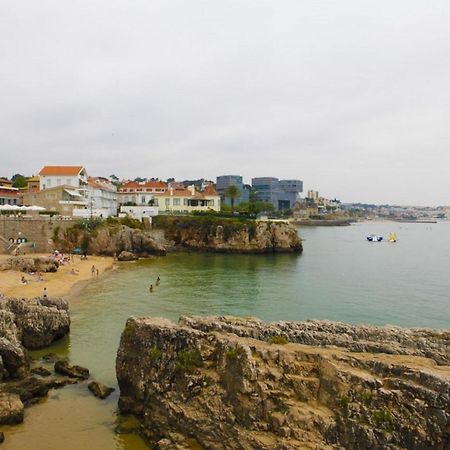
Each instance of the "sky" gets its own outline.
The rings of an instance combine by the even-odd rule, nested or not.
[[[278,0],[70,0],[1,0],[0,11],[0,176],[36,174],[43,165],[84,165],[91,176],[116,174],[120,178],[151,177],[185,179],[214,179],[219,174],[241,174],[246,182],[257,176],[303,179],[305,189],[317,189],[322,195],[350,202],[432,205],[450,204],[450,2],[446,0]]]

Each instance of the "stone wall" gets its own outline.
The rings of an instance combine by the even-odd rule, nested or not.
[[[75,221],[71,220],[59,220],[46,217],[38,217],[29,219],[21,217],[11,217],[0,216],[0,235],[8,241],[11,238],[17,239],[20,232],[22,237],[26,237],[28,242],[33,242],[36,244],[34,248],[26,247],[25,251],[28,253],[32,252],[41,253],[51,252],[54,248],[52,240],[54,229],[58,226],[62,231],[74,225]],[[0,253],[6,253],[6,246],[3,240],[0,238]]]

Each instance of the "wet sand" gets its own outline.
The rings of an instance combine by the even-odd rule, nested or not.
[[[56,273],[42,273],[43,281],[39,281],[37,276],[31,275],[22,272],[7,270],[9,271],[0,271],[0,293],[7,297],[33,298],[42,295],[44,288],[47,288],[48,296],[53,297],[63,297],[67,298],[77,293],[88,283],[101,277],[104,273],[115,268],[113,257],[89,256],[87,260],[81,260],[79,256],[75,256],[74,261],[66,265],[61,265]],[[100,274],[92,275],[91,270],[93,264]],[[10,257],[7,255],[0,255],[0,261]],[[27,280],[27,284],[21,283],[22,275]],[[72,269],[77,273],[75,274],[71,273]]]

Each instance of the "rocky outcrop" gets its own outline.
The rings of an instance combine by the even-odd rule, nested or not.
[[[101,383],[95,381],[91,381],[88,385],[89,390],[93,393],[93,395],[101,399],[104,399],[108,397],[111,393],[115,391],[115,389],[107,386]]]
[[[151,232],[139,229],[130,228],[124,225],[117,227],[107,227],[109,226],[100,227],[91,238],[90,247],[90,252],[94,254],[108,255],[109,256],[118,255],[122,252],[128,252],[134,254],[143,256],[152,255],[165,255],[166,253],[164,242],[160,242]]]
[[[29,357],[26,349],[36,349],[44,347],[69,332],[70,324],[70,319],[68,311],[68,305],[66,301],[57,299],[40,299],[28,300],[11,298],[11,299],[0,299],[0,381],[11,378],[19,378],[25,376],[29,370]]]
[[[30,273],[31,272],[55,272],[58,270],[59,264],[56,260],[50,257],[30,257],[14,256],[16,257],[11,257],[0,263],[0,271],[11,270]]]
[[[120,390],[120,411],[137,413],[141,421],[143,434],[158,448],[184,448],[194,443],[199,448],[218,450],[232,449],[436,449],[443,450],[450,447],[450,400],[449,333],[430,330],[413,330],[390,327],[357,327],[331,322],[283,322],[267,324],[256,319],[183,317],[178,324],[165,319],[149,318],[130,318],[122,335],[116,362],[116,369]]]
[[[138,259],[138,257],[133,253],[127,251],[123,251],[117,256],[118,261],[134,261]]]
[[[164,230],[166,238],[172,248],[228,253],[261,253],[284,252],[302,252],[302,244],[296,227],[285,222],[258,221],[201,217],[165,217],[156,222],[156,226]]]
[[[24,413],[24,406],[21,400],[19,395],[15,394],[0,394],[0,425],[10,425],[20,423],[23,421]]]

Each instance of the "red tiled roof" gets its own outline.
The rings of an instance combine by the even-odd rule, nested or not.
[[[207,185],[203,191],[202,193],[206,196],[217,196],[219,195],[213,186],[214,185]]]
[[[168,185],[164,182],[160,181],[150,181],[139,183],[140,182],[131,181],[124,183],[121,188],[121,190],[124,189],[128,189],[133,188],[131,189],[142,188],[166,188],[167,186]]]
[[[75,176],[79,174],[82,169],[83,171],[83,166],[44,166],[39,173],[39,175],[44,176],[58,175],[67,176]]]

